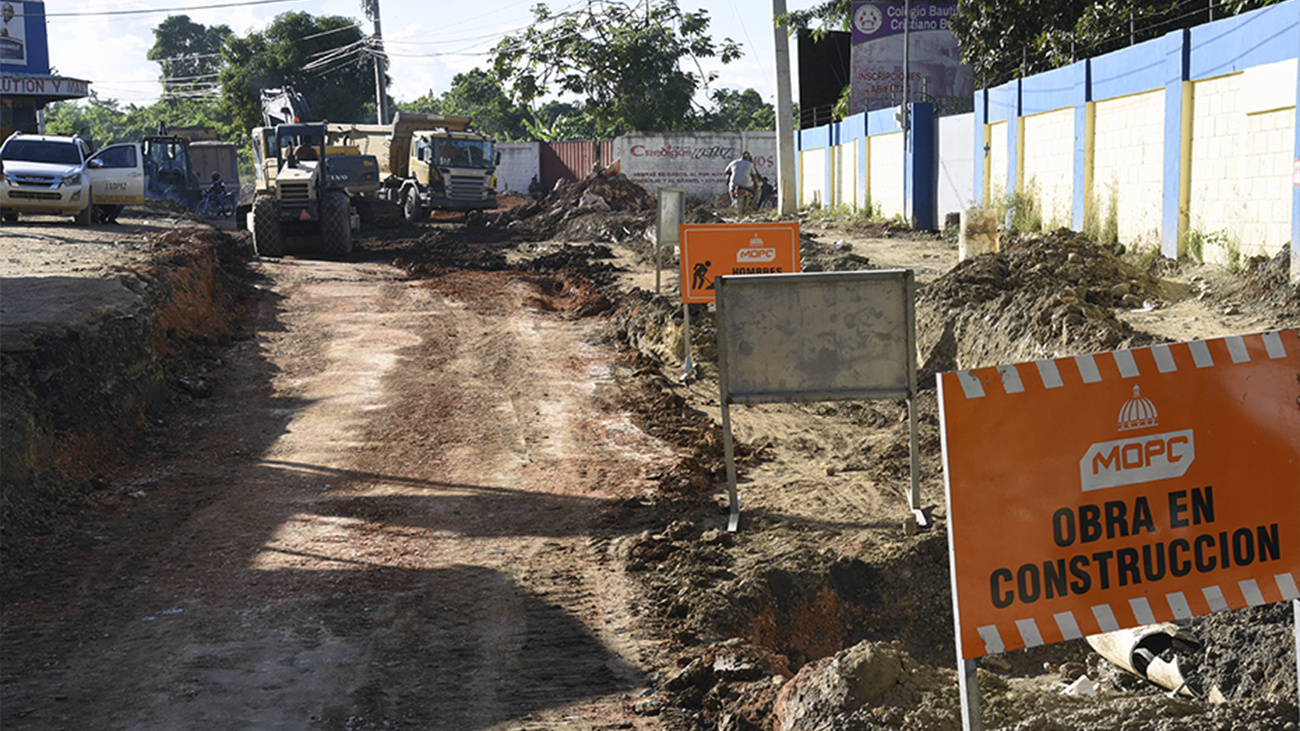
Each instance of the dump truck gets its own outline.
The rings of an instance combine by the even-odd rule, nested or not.
[[[235,192],[239,190],[239,173],[237,144],[220,140],[216,128],[200,125],[189,126],[168,126],[165,131],[169,134],[189,139],[189,155],[194,173],[198,176],[198,182],[201,194],[211,185],[211,172],[218,172],[227,188]]]
[[[389,125],[329,124],[329,144],[354,149],[361,153],[374,155],[378,161],[381,181],[376,196],[401,206],[407,221],[426,220],[431,210],[469,211],[496,207],[496,167],[498,159],[490,136],[470,128],[471,117],[435,114],[399,112]]]

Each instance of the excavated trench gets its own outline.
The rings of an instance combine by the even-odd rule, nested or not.
[[[101,279],[77,277],[27,277],[6,279],[5,289],[7,326],[0,360],[3,376],[0,397],[0,478],[3,482],[3,532],[6,537],[46,531],[66,518],[65,512],[90,498],[105,485],[103,473],[129,460],[134,446],[152,432],[162,414],[205,392],[205,373],[219,362],[221,350],[239,336],[239,323],[247,292],[247,250],[225,233],[185,228],[153,236],[146,245],[151,251],[148,264],[120,268],[114,277]],[[47,312],[35,314],[20,310],[26,304],[41,304]]]
[[[661,694],[639,706],[672,728],[961,728],[960,713],[951,673],[955,665],[947,542],[941,513],[935,527],[906,542],[811,516],[752,510],[743,530],[733,535],[720,530],[721,447],[717,440],[692,440],[703,475],[666,477],[661,493],[676,500],[674,522],[636,537],[627,550],[627,566],[642,578],[647,596],[679,648],[678,668],[660,683]],[[1070,231],[1014,243],[1008,252],[970,259],[921,289],[917,301],[923,387],[920,397],[922,480],[933,497],[942,484],[934,375],[941,371],[1167,342],[1168,338],[1135,328],[1114,314],[1127,308],[1160,309],[1185,296],[1179,285],[1157,278]],[[1294,728],[1296,697],[1291,607],[1284,604],[1192,619],[1186,626],[1202,645],[1176,658],[1203,688],[1217,687],[1226,703],[1181,700],[1103,660],[1081,640],[989,657],[980,664],[985,727],[1111,729],[1119,713],[1133,729]],[[780,471],[766,466],[799,458],[820,466],[826,479],[793,479],[781,487],[822,490],[840,474],[902,492],[908,478],[908,437],[901,403],[793,405],[772,410],[788,423],[816,420],[852,446],[826,450],[826,440],[765,436],[738,446],[741,482],[769,480]],[[615,332],[657,372],[670,374],[683,355],[681,307],[642,292],[615,316]],[[1300,316],[1295,287],[1284,284],[1287,261],[1263,261],[1229,295],[1239,302],[1257,298],[1275,327],[1293,327]],[[693,359],[701,366],[704,402],[712,389],[711,316],[705,309],[692,313]],[[805,235],[804,258],[827,270],[869,265],[861,256],[839,255]],[[1066,686],[1086,675],[1101,692],[1090,696],[1063,695]],[[683,387],[659,378],[652,383],[673,395]],[[654,428],[656,413],[642,413],[647,430]]]

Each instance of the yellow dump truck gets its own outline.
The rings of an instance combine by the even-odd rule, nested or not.
[[[364,155],[374,155],[378,161],[381,180],[378,196],[401,206],[406,218],[411,221],[425,220],[431,210],[465,210],[496,208],[496,166],[498,162],[491,136],[471,129],[469,117],[433,114],[399,112],[389,125],[343,124],[327,124],[329,145],[351,148]]]

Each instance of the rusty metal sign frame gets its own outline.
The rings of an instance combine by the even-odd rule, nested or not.
[[[730,412],[731,403],[896,399],[907,401],[911,452],[911,480],[908,499],[913,518],[920,527],[927,523],[920,506],[918,443],[914,397],[916,390],[915,284],[912,270],[899,270],[723,276],[715,280],[720,399],[730,510],[728,531],[738,531],[740,513]]]

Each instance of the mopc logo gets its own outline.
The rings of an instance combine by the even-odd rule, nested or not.
[[[764,241],[756,234],[750,241],[748,247],[737,250],[737,263],[762,263],[774,261],[776,257],[776,248],[764,248]]]
[[[1193,429],[1142,435],[1090,445],[1080,462],[1081,490],[1087,491],[1173,478],[1185,474],[1195,458]],[[1140,394],[1139,387],[1135,386],[1133,398],[1125,403],[1119,414],[1118,431],[1143,430],[1158,426],[1158,414],[1154,405]]]

